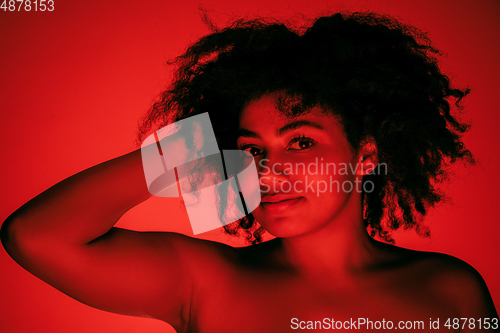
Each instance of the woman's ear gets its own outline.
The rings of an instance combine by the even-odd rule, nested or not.
[[[356,169],[356,175],[363,176],[368,174],[374,170],[377,166],[379,161],[378,156],[378,151],[377,146],[373,137],[369,136],[360,143],[360,147],[358,151],[358,165]]]

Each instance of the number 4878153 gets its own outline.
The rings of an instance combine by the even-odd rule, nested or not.
[[[2,5],[1,3],[0,9],[7,11],[48,11],[54,11],[54,1],[52,0],[3,0]]]

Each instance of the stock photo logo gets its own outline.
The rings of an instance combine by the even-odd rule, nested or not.
[[[191,226],[195,235],[219,228],[242,218],[257,208],[261,201],[258,173],[253,156],[247,152],[239,150],[219,150],[208,113],[202,113],[179,121],[164,127],[152,134],[144,140],[141,146],[142,163],[148,189],[152,195],[160,197],[179,197],[179,191],[177,185],[178,177],[180,191],[184,201]],[[202,179],[193,187],[192,179],[199,175],[204,175]],[[222,214],[220,208],[224,202],[225,208]]]

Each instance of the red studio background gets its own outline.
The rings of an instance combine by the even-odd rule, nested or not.
[[[0,11],[0,40],[1,190],[0,220],[4,219],[24,203],[53,184],[86,168],[136,149],[134,142],[138,120],[171,77],[171,69],[165,66],[166,61],[181,53],[189,44],[208,31],[200,17],[199,5],[212,12],[212,19],[221,24],[235,17],[259,15],[287,18],[298,12],[310,17],[326,10],[371,10],[394,15],[427,31],[437,46],[444,52],[443,69],[461,87],[470,86],[473,92],[465,99],[466,117],[474,126],[464,139],[482,165],[466,170],[457,167],[457,176],[446,187],[454,203],[433,210],[426,220],[432,231],[431,239],[422,239],[408,232],[396,233],[397,245],[428,251],[437,251],[453,255],[469,263],[480,272],[488,285],[496,306],[500,310],[500,220],[496,212],[499,181],[496,170],[500,164],[497,130],[500,122],[497,98],[499,90],[500,64],[500,2],[494,0],[448,1],[355,1],[313,0],[305,1],[247,0],[124,1],[71,1],[54,0],[55,11],[50,12]],[[155,320],[111,314],[81,304],[41,281],[17,265],[1,247],[0,252],[0,332],[96,332],[174,332],[167,324]],[[192,234],[188,220],[177,199],[153,198],[128,211],[119,222],[119,226],[140,230],[166,230]],[[200,236],[209,239],[237,244],[218,230]]]

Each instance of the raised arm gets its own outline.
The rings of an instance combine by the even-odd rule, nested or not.
[[[138,232],[112,227],[127,210],[151,197],[147,188],[139,149],[130,153],[87,169],[62,181],[35,197],[16,211],[4,222],[1,232],[2,244],[13,259],[33,274],[68,295],[90,306],[117,313],[158,318],[169,323],[180,332],[185,330],[188,317],[192,288],[190,258],[202,252],[207,243],[174,233],[154,232]]]

